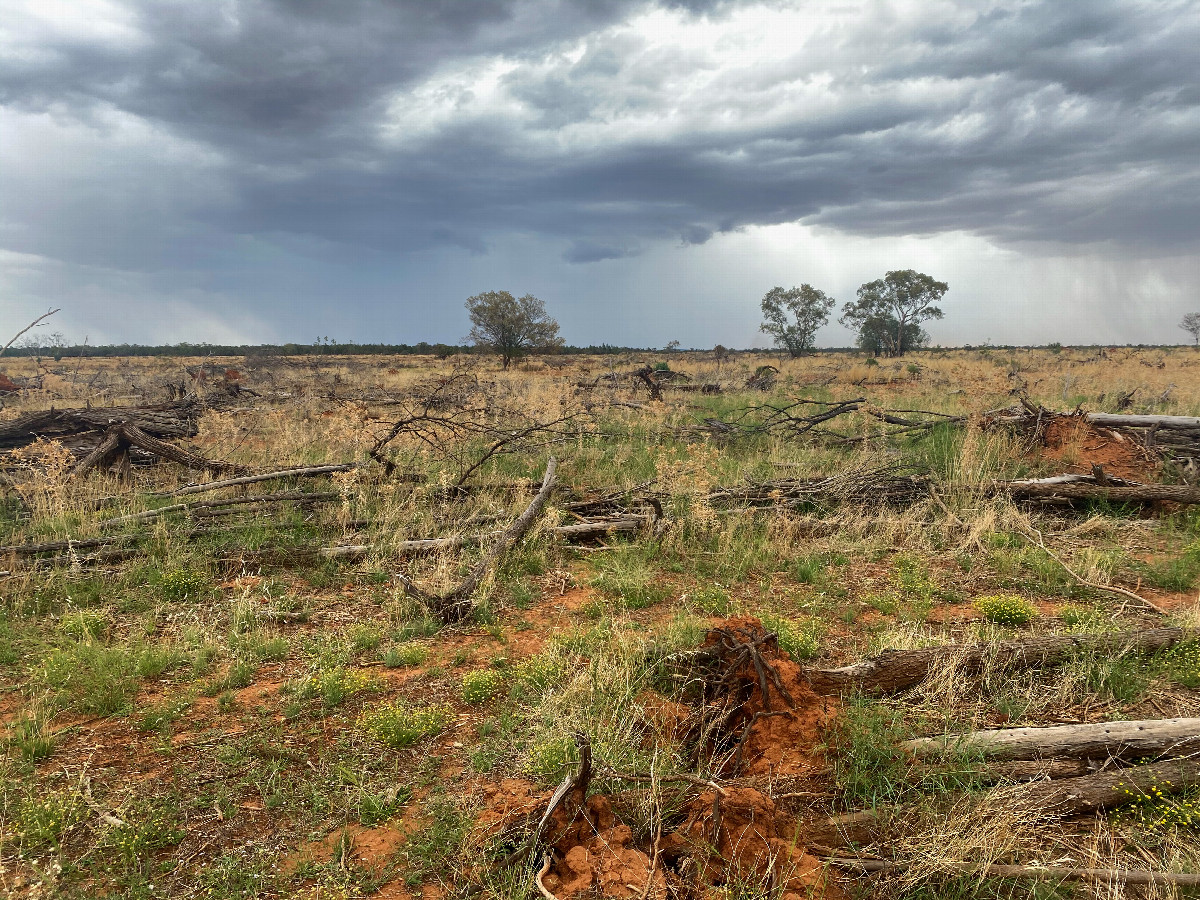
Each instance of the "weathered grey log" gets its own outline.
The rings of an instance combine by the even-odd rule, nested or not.
[[[1109,757],[1180,755],[1200,751],[1200,718],[1165,719],[984,730],[955,735],[914,739],[901,743],[901,747],[919,757],[951,752],[979,752],[990,758],[1021,760],[1062,756]]]
[[[161,497],[176,497],[234,486],[246,485],[274,479],[290,477],[311,477],[353,470],[359,463],[349,462],[345,463],[292,468],[187,486],[155,495]]]
[[[1186,429],[1200,429],[1200,417],[1188,416],[1121,414],[1099,413],[1084,413],[1083,418],[1090,424],[1108,427]]]
[[[1040,808],[1045,814],[1062,817],[1088,813],[1121,805],[1143,796],[1176,794],[1200,785],[1200,760],[1193,758],[1179,758],[1073,778],[1032,783],[996,789],[1005,802]]]
[[[117,517],[98,523],[98,527],[109,527],[122,524],[146,522],[172,512],[250,504],[267,504],[292,501],[299,502],[323,502],[340,498],[341,494],[337,492],[306,492],[298,490],[273,494],[175,504],[157,509]]]
[[[365,556],[373,552],[398,555],[406,555],[452,549],[482,542],[501,535],[502,530],[484,533],[437,538],[408,540],[390,544],[372,545],[368,544],[346,545],[322,548],[319,553],[328,558],[353,558]],[[545,533],[566,538],[575,538],[599,536],[615,532],[637,532],[650,520],[646,517],[635,516],[594,522],[587,522],[546,528]]]
[[[942,863],[939,868],[948,874],[1027,879],[1069,881],[1091,881],[1114,885],[1178,885],[1183,886],[1200,885],[1200,874],[1186,873],[1171,873],[1146,870],[1052,867],[993,864],[983,866],[966,863]],[[826,857],[822,860],[826,865],[868,874],[882,873],[906,868],[905,863],[876,859]]]
[[[20,556],[35,555],[47,552],[59,552],[65,550],[87,549],[109,545],[132,539],[130,535],[120,535],[112,537],[53,541],[32,544],[17,544],[0,547],[0,556],[11,554]]]
[[[870,694],[894,693],[919,684],[934,668],[953,662],[967,672],[977,671],[985,664],[1008,669],[1045,667],[1059,664],[1082,652],[1100,652],[1110,654],[1125,652],[1156,652],[1197,636],[1196,631],[1172,627],[1166,627],[1130,632],[1087,635],[1052,635],[1019,641],[1000,642],[994,645],[958,645],[902,651],[889,650],[855,664],[835,669],[806,669],[805,674],[815,691],[825,694],[838,694],[854,690]]]
[[[1034,499],[1038,498],[1055,499],[1095,499],[1126,502],[1170,501],[1183,504],[1200,504],[1200,488],[1186,485],[1141,484],[1134,486],[1126,486],[1072,483],[1041,484],[1026,482],[1000,482],[995,487],[1015,498]]]

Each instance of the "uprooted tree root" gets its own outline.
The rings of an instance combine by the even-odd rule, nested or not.
[[[685,774],[617,773],[592,760],[590,741],[576,734],[581,766],[548,797],[524,779],[508,779],[486,789],[487,801],[480,823],[486,841],[503,850],[502,865],[525,863],[541,894],[561,900],[589,893],[622,900],[705,896],[711,888],[753,885],[782,895],[840,897],[821,863],[805,851],[797,821],[779,808],[773,796],[761,789],[821,776],[820,735],[831,701],[816,696],[805,683],[802,669],[779,650],[777,639],[755,619],[735,619],[709,633],[703,647],[675,661],[699,726],[689,729],[697,753],[708,753],[719,780]],[[631,805],[625,795],[586,794],[596,770],[604,770],[610,782],[649,783],[656,812],[649,833],[636,834],[623,813]]]

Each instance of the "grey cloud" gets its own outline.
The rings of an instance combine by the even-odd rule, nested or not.
[[[0,248],[130,272],[186,273],[188,280],[234,293],[240,272],[276,252],[304,252],[380,272],[383,262],[448,249],[484,256],[511,234],[546,244],[549,256],[579,264],[639,257],[654,241],[687,247],[744,227],[800,221],[867,236],[970,231],[1015,248],[1098,244],[1140,254],[1173,254],[1200,241],[1200,62],[1200,5],[1182,0],[1002,3],[974,14],[970,5],[934,9],[911,20],[882,3],[831,14],[829,27],[768,58],[720,62],[708,49],[660,40],[628,24],[655,6],[650,0],[478,0],[472,3],[419,0],[238,0],[223,4],[128,0],[129,35],[12,33],[18,52],[0,53],[0,105],[12,120],[85,136],[58,155],[24,151],[19,175],[0,170]],[[411,124],[412,133],[388,137],[396,102],[410,100],[442,78],[445,94]],[[718,1],[658,3],[721,27],[752,4]],[[470,68],[503,58],[491,105]],[[805,8],[779,1],[764,8]]]

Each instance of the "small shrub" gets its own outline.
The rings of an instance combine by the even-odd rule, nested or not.
[[[1006,627],[1020,627],[1030,624],[1038,615],[1037,610],[1032,602],[1016,594],[999,594],[979,597],[975,600],[974,605],[987,621]]]
[[[1186,688],[1193,689],[1200,688],[1200,643],[1192,641],[1174,646],[1161,655],[1160,660],[1168,676],[1177,683]]]
[[[350,697],[368,688],[372,683],[370,676],[364,673],[351,671],[338,667],[302,678],[289,688],[294,697],[300,701],[320,698],[322,705],[327,708],[338,705]]]
[[[355,653],[363,653],[376,650],[381,646],[384,640],[384,632],[376,626],[368,624],[361,624],[352,628],[349,633],[349,640],[351,648]]]
[[[86,642],[100,639],[106,634],[111,624],[111,620],[107,610],[99,609],[75,609],[62,615],[59,625],[59,630],[65,637],[78,642]]]
[[[558,684],[565,676],[568,670],[567,659],[557,653],[544,652],[535,656],[523,660],[512,668],[510,695],[516,699],[537,697]]]
[[[158,850],[177,844],[183,839],[185,833],[179,821],[178,811],[165,804],[140,803],[123,815],[124,822],[108,831],[102,842],[102,846],[118,855],[128,866],[138,866],[145,861],[147,856]]]
[[[501,690],[504,679],[502,673],[494,670],[478,670],[464,674],[462,681],[462,695],[465,702],[472,705],[481,705],[489,700]]]
[[[23,845],[32,847],[58,844],[66,832],[83,820],[86,814],[86,807],[81,796],[76,791],[66,790],[50,793],[36,800],[30,799],[20,805],[14,820],[15,831]]]
[[[434,704],[418,706],[411,706],[401,701],[364,710],[359,719],[359,727],[380,742],[394,748],[409,747],[424,738],[442,732],[454,719],[453,709],[445,704]]]
[[[202,573],[188,569],[173,569],[162,572],[158,584],[158,592],[164,600],[174,602],[189,599],[198,599],[208,590],[210,582],[207,576]]]
[[[713,583],[699,588],[691,594],[691,598],[698,607],[709,614],[724,616],[729,615],[733,608],[733,603],[728,592],[722,585]]]
[[[798,661],[810,659],[819,653],[819,631],[813,623],[805,624],[771,615],[763,615],[761,619],[766,630],[776,633],[780,648],[793,659]]]

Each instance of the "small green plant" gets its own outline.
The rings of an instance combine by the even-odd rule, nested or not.
[[[50,793],[38,799],[29,799],[19,805],[14,821],[14,829],[23,846],[35,847],[58,844],[66,832],[85,818],[86,807],[78,791],[68,789]]]
[[[109,648],[90,643],[81,643],[62,650],[53,651],[44,662],[40,674],[47,686],[57,691],[62,699],[70,703],[79,711],[86,714],[110,715],[123,709],[137,689],[136,666],[137,661],[133,654],[123,648]]]
[[[385,635],[379,627],[369,624],[360,624],[350,629],[348,636],[352,651],[359,654],[376,650],[382,645]]]
[[[1200,688],[1200,642],[1190,641],[1173,646],[1158,657],[1167,675],[1179,685],[1193,690]]]
[[[820,631],[814,623],[803,623],[768,614],[762,616],[761,621],[766,629],[776,634],[780,648],[795,660],[800,661],[813,658],[819,651]]]
[[[192,700],[188,697],[181,697],[164,703],[147,707],[142,711],[139,721],[139,728],[144,731],[166,732],[174,722],[178,720],[192,705]]]
[[[822,579],[827,563],[826,559],[820,555],[809,555],[799,557],[791,562],[789,569],[789,573],[796,582],[802,584],[818,584]]]
[[[407,642],[388,648],[383,655],[383,664],[389,668],[412,667],[418,666],[424,663],[428,656],[428,649],[420,644],[413,642]]]
[[[503,685],[504,677],[501,672],[489,669],[472,671],[465,674],[462,679],[462,694],[464,702],[473,705],[482,705],[499,693]]]
[[[115,853],[130,868],[143,868],[152,852],[180,843],[185,833],[179,821],[178,812],[171,804],[142,802],[125,812],[120,824],[114,826],[103,836],[102,847]]]
[[[198,599],[209,589],[210,581],[205,574],[189,569],[172,569],[162,572],[158,584],[158,591],[163,600],[174,602],[190,599]]]
[[[454,720],[453,709],[445,704],[434,704],[415,706],[400,702],[365,709],[359,717],[359,727],[377,740],[393,748],[409,747],[424,738],[441,732]]]
[[[562,655],[550,650],[521,661],[511,668],[510,695],[515,699],[530,699],[541,695],[559,683],[568,673],[568,660]]]
[[[724,616],[729,615],[733,608],[733,603],[727,590],[720,584],[714,583],[702,586],[691,593],[691,599],[700,609],[712,615]]]
[[[48,728],[48,717],[40,709],[31,715],[25,716],[12,724],[4,744],[25,762],[37,762],[49,756],[54,750],[55,738]]]
[[[979,597],[973,603],[987,621],[1006,627],[1021,627],[1029,624],[1039,615],[1036,606],[1030,601],[1016,594],[998,594]]]
[[[238,660],[233,662],[223,676],[214,680],[205,687],[204,693],[209,696],[215,696],[224,692],[245,688],[252,684],[257,667],[253,662],[246,660]]]
[[[1116,787],[1128,797],[1128,801],[1119,809],[1114,817],[1117,822],[1133,825],[1145,831],[1160,832],[1176,829],[1192,830],[1200,826],[1200,791],[1193,789],[1180,793],[1173,793],[1170,781],[1160,781],[1152,774],[1149,786],[1143,788],[1132,783],[1117,782]]]

